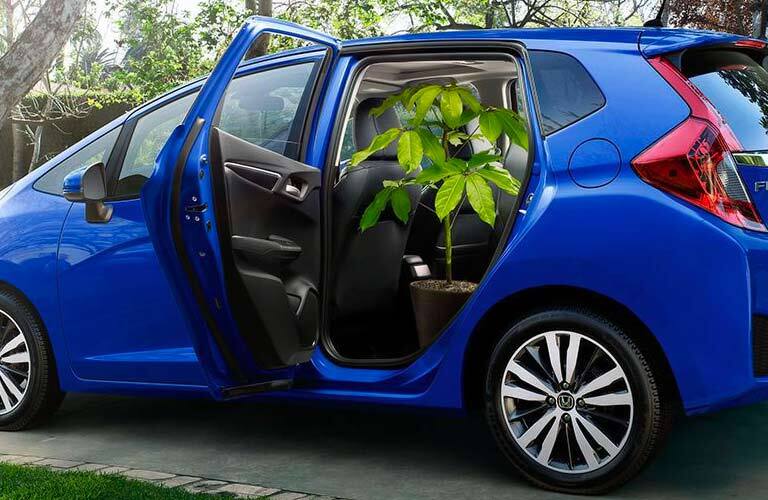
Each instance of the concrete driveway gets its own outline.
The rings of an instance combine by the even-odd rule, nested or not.
[[[279,404],[219,404],[203,401],[176,401],[70,395],[56,418],[47,426],[32,431],[0,434],[0,453],[14,453],[113,464],[236,481],[355,499],[531,499],[566,498],[530,487],[507,468],[479,419],[356,409],[343,410]],[[609,498],[710,499],[763,497],[768,489],[768,404],[681,421],[665,451],[642,476]]]

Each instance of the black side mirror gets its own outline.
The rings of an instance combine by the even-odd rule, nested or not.
[[[113,207],[104,203],[103,200],[107,197],[106,178],[106,173],[104,164],[100,162],[87,167],[81,168],[72,172],[65,177],[63,184],[63,194],[66,199],[73,202],[84,202],[86,206],[86,221],[93,223],[106,223],[112,218]]]

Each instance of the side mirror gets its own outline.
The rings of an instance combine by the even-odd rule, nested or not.
[[[63,183],[63,194],[66,199],[73,202],[84,202],[86,206],[86,221],[93,223],[106,223],[111,219],[113,208],[103,202],[107,195],[105,165],[100,162],[90,166],[77,169],[66,176]]]

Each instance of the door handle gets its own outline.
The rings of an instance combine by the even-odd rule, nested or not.
[[[301,195],[301,190],[297,187],[291,184],[286,184],[285,189],[286,193],[298,197]]]

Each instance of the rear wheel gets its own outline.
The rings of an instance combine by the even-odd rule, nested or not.
[[[490,428],[506,457],[530,480],[540,486],[563,492],[598,495],[619,486],[637,474],[659,447],[670,427],[671,413],[650,367],[641,351],[621,329],[604,319],[585,311],[563,308],[534,314],[513,326],[499,342],[491,357],[485,388],[485,411]]]
[[[12,431],[25,429],[38,423],[57,409],[64,397],[59,387],[50,345],[39,320],[29,305],[22,301],[14,294],[7,290],[0,290],[0,430]]]

